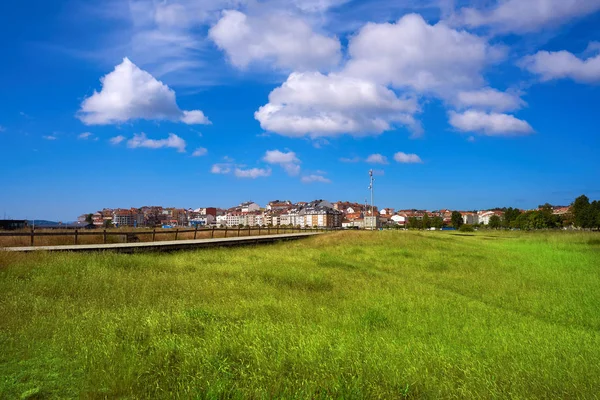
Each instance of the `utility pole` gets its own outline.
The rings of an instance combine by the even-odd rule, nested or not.
[[[369,170],[370,182],[369,189],[371,192],[371,210],[372,230],[376,229],[375,228],[375,224],[376,222],[374,218],[374,214],[373,195],[373,188],[374,184],[373,169]]]

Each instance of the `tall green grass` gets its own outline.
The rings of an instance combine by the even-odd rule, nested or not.
[[[0,398],[412,398],[596,398],[600,392],[600,240],[592,233],[500,233],[454,234],[442,232],[342,232],[289,243],[250,248],[228,248],[166,254],[0,254]]]

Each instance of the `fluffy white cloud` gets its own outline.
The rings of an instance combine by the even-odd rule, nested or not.
[[[191,111],[183,111],[183,115],[181,118],[181,122],[189,125],[198,124],[211,124],[211,123],[201,110],[193,110]]]
[[[315,182],[326,183],[331,183],[331,180],[323,176],[314,174],[310,174],[312,175],[304,176],[300,179],[302,183],[311,183]]]
[[[134,137],[127,142],[127,146],[130,148],[149,148],[153,149],[166,148],[173,148],[178,150],[178,152],[185,152],[186,142],[181,138],[173,133],[169,133],[168,138],[156,140],[147,138],[146,133],[141,133],[139,134],[134,134]]]
[[[285,153],[278,150],[265,151],[266,153],[262,160],[270,164],[275,164],[279,165],[291,176],[295,176],[299,175],[300,171],[300,161],[297,157],[295,153],[290,151]]]
[[[499,112],[513,111],[521,108],[525,106],[526,102],[522,100],[517,93],[503,92],[488,87],[482,89],[470,91],[462,91],[457,94],[457,104],[462,107],[474,107],[492,110]]]
[[[285,13],[274,13],[263,15],[259,17],[250,16],[236,10],[226,10],[217,24],[210,29],[209,35],[219,48],[225,51],[232,64],[239,68],[245,68],[253,62],[266,62],[273,63],[277,67],[290,70],[299,70],[328,69],[337,65],[340,59],[340,44],[337,38],[329,37],[315,33],[310,25],[304,20]]]
[[[254,116],[265,130],[292,137],[300,137],[308,135],[312,138],[345,134],[356,136],[375,135],[391,129],[397,124],[409,126],[414,132],[419,132],[421,128],[412,115],[419,110],[416,100],[408,98],[398,98],[393,91],[369,81],[334,74],[326,75],[316,72],[306,73],[292,73],[282,85],[271,92],[269,96],[269,103],[259,108]]]
[[[47,135],[42,137],[44,138],[44,139],[52,141],[57,140],[57,137],[52,135]]]
[[[526,135],[534,132],[533,128],[525,121],[518,119],[512,115],[496,113],[489,113],[473,110],[469,110],[463,113],[449,112],[450,120],[450,124],[457,129],[464,132],[469,132],[482,134],[488,136],[507,136]]]
[[[440,22],[435,25],[429,25],[420,15],[410,14],[404,16],[395,23],[368,23],[350,40],[349,47],[350,58],[343,74],[362,78],[385,85],[390,84],[398,88],[410,88],[419,92],[439,94],[446,97],[461,89],[475,89],[483,86],[484,80],[481,74],[484,67],[501,59],[505,52],[503,47],[489,45],[485,39],[465,31],[455,30]]]
[[[206,155],[208,151],[207,150],[206,148],[200,147],[196,149],[192,154],[193,157],[197,157]]]
[[[126,138],[125,136],[119,135],[114,137],[113,137],[108,141],[112,144],[115,145],[119,144],[125,140]]]
[[[101,78],[102,90],[85,99],[82,103],[78,115],[82,122],[88,125],[100,125],[120,123],[137,119],[181,121],[187,124],[205,124],[210,123],[201,111],[197,110],[189,111],[181,111],[176,102],[175,92],[166,85],[156,79],[149,73],[140,69],[127,58],[124,58],[123,62],[116,66],[114,70]]]
[[[232,170],[232,164],[230,163],[217,163],[219,164],[214,164],[211,168],[211,173],[216,174],[229,174]]]
[[[78,135],[78,139],[86,140],[90,138],[93,134],[90,132],[85,132]]]
[[[566,51],[553,52],[541,51],[533,55],[525,57],[521,62],[521,66],[531,72],[540,76],[541,79],[545,81],[556,79],[569,78],[579,82],[589,83],[600,82],[600,55],[582,60],[571,53]]]
[[[235,168],[234,175],[239,178],[246,178],[255,179],[259,177],[267,177],[271,175],[271,169],[254,168],[248,169]]]
[[[387,157],[384,156],[380,154],[371,154],[373,155],[369,155],[366,160],[367,163],[378,164],[388,164],[388,162]]]
[[[394,160],[398,162],[399,163],[422,163],[421,159],[418,155],[414,154],[409,154],[402,152],[397,152],[394,156]]]
[[[524,33],[536,31],[548,26],[557,25],[594,12],[600,10],[600,0],[504,0],[497,2],[496,7],[488,10],[478,10],[474,8],[463,8],[458,16],[454,18],[455,22],[471,27],[490,26],[499,33]]]

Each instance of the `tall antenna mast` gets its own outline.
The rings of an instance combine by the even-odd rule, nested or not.
[[[370,182],[369,189],[371,192],[371,226],[374,231],[375,226],[373,198],[374,183],[373,170],[371,170],[373,169],[369,170]]]

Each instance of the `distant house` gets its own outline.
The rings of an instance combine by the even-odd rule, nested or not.
[[[488,225],[491,217],[495,215],[501,218],[503,217],[504,213],[501,211],[479,211],[478,214],[478,219],[479,223],[484,225]]]
[[[200,215],[196,215],[193,219],[189,219],[189,226],[193,227],[198,226],[207,226],[211,225],[215,221],[215,217],[213,215],[209,214],[198,214]]]
[[[247,202],[240,204],[241,212],[243,213],[247,213],[251,212],[258,211],[260,210],[260,206],[256,203],[250,201],[248,202]]]

